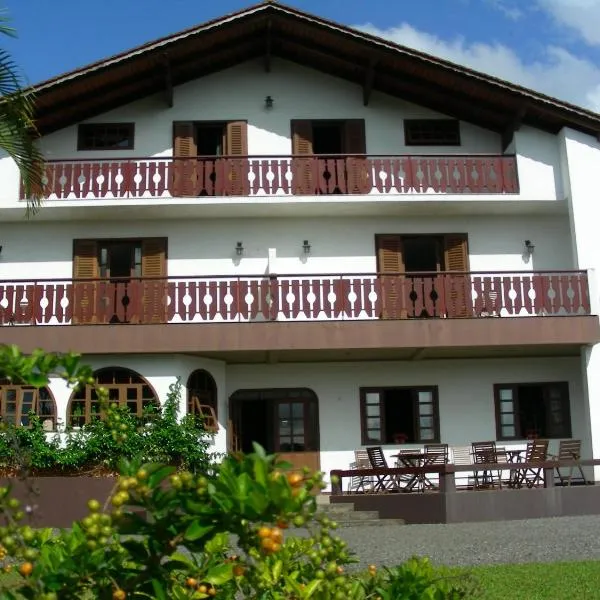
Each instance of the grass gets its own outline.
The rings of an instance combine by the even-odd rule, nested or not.
[[[584,562],[515,564],[482,566],[459,570],[472,573],[480,582],[482,595],[477,600],[600,600],[600,561],[586,561]],[[16,577],[12,575],[0,575],[0,589]]]
[[[600,561],[587,561],[583,562],[513,564],[473,567],[470,571],[479,580],[482,590],[481,600],[564,600],[568,599],[579,600],[600,600]]]

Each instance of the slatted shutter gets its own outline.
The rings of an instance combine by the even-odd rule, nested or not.
[[[78,280],[86,279],[95,280],[99,277],[98,254],[98,245],[96,240],[74,240],[73,251],[73,279]],[[97,282],[89,282],[75,281],[73,287],[73,324],[95,323],[96,319],[96,304]]]
[[[472,301],[470,276],[467,274],[469,270],[468,257],[468,240],[466,234],[449,234],[444,236],[444,248],[445,270],[450,272],[455,271],[462,274],[446,276],[445,288],[446,292],[446,306],[449,317],[465,317],[470,316],[472,309]]]
[[[382,302],[382,306],[381,310],[382,318],[406,318],[406,310],[400,300],[404,281],[404,277],[398,274],[404,273],[404,266],[402,252],[402,240],[400,235],[376,235],[377,259],[377,268],[380,278]]]
[[[195,135],[195,127],[193,122],[175,122],[173,129],[173,149],[174,161],[172,191],[172,196],[193,196],[196,188],[197,174],[197,147]]]
[[[166,322],[167,300],[167,238],[150,238],[142,241],[142,278],[161,278],[159,279],[143,280],[142,300],[143,310],[143,323]]]
[[[292,120],[291,123],[293,163],[293,193],[299,195],[311,195],[315,193],[315,182],[314,167],[315,161],[313,157],[313,128],[311,120]],[[310,158],[299,158],[304,155],[310,156]]]
[[[355,194],[363,194],[368,192],[372,188],[370,173],[368,167],[368,163],[366,159],[357,155],[366,155],[366,146],[365,123],[364,119],[350,119],[345,122],[344,133],[344,153],[351,155],[355,155],[347,157],[347,171],[348,193]]]
[[[249,187],[248,174],[249,168],[247,154],[248,156],[247,122],[243,121],[232,121],[226,124],[226,149],[225,153],[231,157],[239,156],[241,158],[228,158],[228,167],[225,172],[229,178],[228,187],[229,195],[236,196],[247,196],[249,193]]]

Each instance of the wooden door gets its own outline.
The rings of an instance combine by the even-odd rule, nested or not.
[[[249,181],[248,177],[249,173],[248,147],[247,132],[247,122],[243,121],[231,121],[226,124],[226,154],[229,155],[226,167],[224,171],[228,180],[225,183],[225,190],[228,196],[245,196],[249,195]]]
[[[142,279],[141,299],[142,311],[142,318],[144,323],[167,323],[167,294],[167,238],[149,238],[142,241],[142,277],[152,279]]]
[[[299,470],[307,467],[312,471],[319,471],[320,463],[318,419],[317,413],[318,407],[316,401],[305,399],[286,399],[275,402],[273,406],[274,414],[274,430],[275,451],[281,459],[292,464],[293,468]]]
[[[171,184],[171,192],[172,196],[187,197],[196,195],[198,178],[197,169],[198,165],[195,126],[194,122],[174,122],[173,127],[173,172]]]

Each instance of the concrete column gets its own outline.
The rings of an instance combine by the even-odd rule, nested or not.
[[[600,283],[598,279],[600,272],[600,246],[598,242],[598,225],[600,214],[600,200],[598,190],[598,174],[600,170],[600,142],[597,138],[565,127],[559,134],[559,148],[565,195],[568,205],[572,236],[572,250],[576,269],[588,270],[591,307],[592,314],[600,315]],[[589,440],[584,440],[583,451],[584,455],[600,458],[600,343],[582,349],[581,355],[584,395],[584,405],[589,428]],[[595,480],[600,480],[600,468],[595,468]]]

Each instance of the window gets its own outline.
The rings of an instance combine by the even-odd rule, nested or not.
[[[514,384],[494,385],[496,412],[497,438],[501,440],[521,439],[534,437],[549,438],[567,438],[571,436],[570,404],[569,400],[568,383],[564,382],[556,383]]]
[[[417,119],[404,121],[405,141],[405,145],[424,146],[458,146],[461,144],[460,137],[460,124],[458,120],[444,119]]]
[[[197,369],[189,376],[187,384],[188,406],[188,413],[201,416],[204,420],[204,427],[209,431],[218,431],[217,410],[217,388],[213,377],[206,371],[202,369]]]
[[[292,140],[292,155],[309,155],[366,154],[365,120],[360,119],[350,119],[337,121],[323,120],[291,120]]]
[[[416,388],[398,387],[387,387],[385,388],[362,388],[360,392],[362,441],[364,445],[376,443],[381,444],[394,444],[428,442],[439,442],[438,387],[420,387]]]
[[[128,369],[115,367],[102,369],[93,374],[96,382],[107,389],[109,402],[128,407],[131,413],[141,418],[150,417],[151,413],[160,407],[158,399],[153,389],[140,375]],[[102,417],[102,413],[98,396],[95,387],[90,384],[74,392],[69,403],[67,420],[70,426],[80,426]]]
[[[19,426],[28,426],[30,422],[29,414],[34,413],[39,416],[45,429],[52,430],[56,427],[56,408],[55,403],[48,389],[10,383],[3,379],[0,383],[0,415],[3,422]]]
[[[134,123],[118,123],[114,124],[94,123],[92,124],[80,124],[78,130],[78,150],[129,150],[134,148]]]

